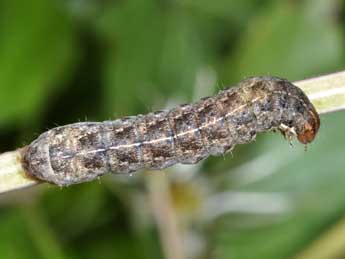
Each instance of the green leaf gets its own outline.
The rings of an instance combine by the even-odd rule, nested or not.
[[[144,1],[134,0],[125,3],[119,7],[108,10],[101,19],[97,22],[99,31],[101,31],[108,43],[108,53],[104,72],[105,92],[104,90],[105,108],[108,116],[144,113],[151,111],[153,106],[163,109],[168,101],[168,97],[172,98],[191,99],[197,71],[203,65],[203,47],[196,31],[194,20],[179,10],[172,9],[164,13],[155,0]]]
[[[339,68],[343,52],[341,31],[332,18],[332,13],[326,11],[324,3],[320,2],[311,1],[304,3],[286,2],[278,2],[257,15],[254,19],[250,20],[248,28],[238,43],[238,47],[234,54],[229,55],[226,66],[223,71],[225,78],[235,78],[239,80],[244,77],[255,75],[270,75],[281,76],[293,80],[301,79],[307,75],[312,75],[318,72],[327,72]],[[331,0],[326,7],[333,7]],[[324,8],[317,8],[321,5]]]
[[[28,122],[39,115],[55,88],[60,87],[68,74],[72,60],[74,56],[74,46],[73,31],[70,23],[68,17],[60,13],[53,1],[35,0],[30,2],[14,0],[6,0],[1,3],[0,28],[0,105],[0,124],[17,123]]]

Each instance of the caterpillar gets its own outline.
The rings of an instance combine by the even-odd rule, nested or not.
[[[252,77],[240,82],[237,86],[220,91],[216,96],[206,97],[195,103],[181,105],[170,110],[159,111],[143,115],[126,117],[112,121],[96,122],[81,122],[53,128],[43,133],[29,145],[21,149],[23,168],[28,175],[44,181],[63,186],[90,181],[109,172],[116,173],[131,173],[144,168],[158,170],[169,167],[177,163],[188,164],[194,164],[207,157],[221,155],[232,150],[236,145],[248,143],[254,140],[257,133],[279,130],[290,141],[295,135],[302,144],[307,144],[313,141],[319,129],[320,121],[317,111],[302,90],[285,79],[274,77]]]

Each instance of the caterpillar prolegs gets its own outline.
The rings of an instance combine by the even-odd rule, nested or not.
[[[211,155],[221,155],[233,149],[235,145],[248,143],[254,140],[257,133],[278,130],[290,139],[294,136],[303,144],[310,143],[315,137],[320,125],[319,116],[314,107],[301,89],[284,79],[273,77],[252,77],[241,82],[235,87],[220,91],[216,96],[204,98],[195,103],[182,105],[170,110],[159,111],[143,115],[122,118],[113,121],[95,122],[81,122],[54,128],[43,133],[29,145],[22,149],[22,164],[27,174],[41,180],[63,186],[90,181],[108,172],[117,173],[130,173],[144,168],[160,170],[178,163],[193,164]]]

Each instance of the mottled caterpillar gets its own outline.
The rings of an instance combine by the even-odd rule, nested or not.
[[[193,164],[211,155],[221,155],[233,149],[235,145],[249,143],[255,138],[257,133],[275,130],[279,130],[289,139],[296,135],[299,141],[304,144],[310,143],[314,138],[320,126],[319,116],[315,109],[302,90],[286,80],[274,77],[252,77],[241,82],[238,86],[221,91],[213,97],[206,97],[195,103],[191,104],[181,105],[173,109],[109,121],[99,122],[82,122],[54,128],[43,133],[29,145],[22,149],[22,163],[25,170],[28,175],[57,185],[64,186],[92,180],[108,172],[119,173],[130,173],[143,168],[154,169],[162,169],[178,163],[187,164]]]

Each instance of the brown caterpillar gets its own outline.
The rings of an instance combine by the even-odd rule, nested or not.
[[[303,144],[310,143],[314,138],[320,126],[319,116],[315,109],[302,90],[286,80],[274,77],[253,77],[243,81],[236,87],[224,90],[212,97],[207,97],[193,104],[181,105],[174,109],[119,119],[114,121],[94,122],[82,122],[54,128],[42,134],[28,146],[22,149],[22,162],[27,174],[42,180],[62,186],[90,181],[108,172],[119,173],[130,173],[143,168],[156,169],[162,169],[178,163],[193,164],[211,155],[221,155],[233,149],[235,145],[249,143],[255,138],[257,133],[279,129],[289,140],[294,136]]]

